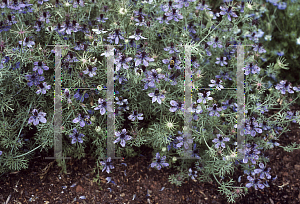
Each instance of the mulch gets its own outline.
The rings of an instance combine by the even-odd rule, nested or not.
[[[139,157],[125,159],[123,160],[113,160],[114,168],[110,174],[100,171],[100,185],[93,181],[95,174],[92,169],[96,166],[95,159],[89,157],[78,160],[72,159],[67,161],[67,175],[60,174],[61,167],[57,166],[56,162],[51,163],[51,160],[46,160],[42,158],[49,155],[42,152],[36,154],[37,158],[31,160],[28,169],[17,172],[7,173],[0,178],[0,202],[3,203],[9,198],[9,203],[25,204],[26,203],[36,203],[40,204],[49,203],[86,203],[90,204],[97,203],[101,204],[116,203],[156,203],[160,204],[177,203],[191,203],[195,204],[208,203],[215,203],[217,204],[228,203],[226,198],[218,192],[218,184],[214,181],[210,183],[204,183],[197,181],[190,180],[184,181],[182,185],[177,187],[175,184],[170,184],[168,180],[169,175],[178,173],[177,169],[171,169],[163,168],[159,171],[148,167],[153,159],[151,155],[152,149],[144,146]],[[272,149],[263,151],[264,155],[268,156],[271,161],[267,163],[267,167],[271,167],[271,173],[272,177],[277,175],[277,179],[273,182],[269,181],[270,187],[262,190],[256,190],[250,188],[248,194],[236,200],[237,203],[269,204],[300,203],[300,192],[299,188],[300,170],[300,150],[296,150],[292,152],[286,152],[280,147],[275,147]],[[300,129],[298,124],[292,123],[290,129],[291,131],[281,136],[279,141],[280,145],[285,146],[293,142],[300,143]],[[238,168],[232,176],[236,186],[240,184],[237,181],[239,175],[244,174]],[[111,177],[113,180],[107,183],[106,177]],[[300,106],[295,104],[294,108],[300,111]],[[126,163],[126,166],[120,163]],[[49,170],[45,167],[49,166]]]

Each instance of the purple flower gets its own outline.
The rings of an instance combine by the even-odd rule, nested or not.
[[[106,109],[108,108],[107,105],[107,103],[105,99],[103,99],[99,98],[98,103],[99,105],[93,109],[96,110],[100,110],[100,114],[103,115],[106,113]],[[110,104],[108,111],[113,112],[112,108],[111,110],[111,105],[113,104]]]
[[[154,167],[156,167],[158,171],[159,169],[160,171],[161,167],[163,167],[169,166],[169,164],[164,162],[164,161],[166,158],[166,156],[164,156],[161,158],[159,154],[160,153],[156,153],[156,161],[152,163],[151,164],[152,169]]]
[[[198,96],[201,96],[199,97],[201,98],[198,97],[197,102],[197,103],[201,103],[206,104],[206,100],[210,101],[214,99],[211,97],[209,97],[210,93],[210,91],[205,91],[202,93],[198,93]]]
[[[253,145],[247,144],[246,145],[246,146],[244,150],[238,150],[243,153],[244,153],[243,163],[248,163],[248,159],[250,159],[252,163],[252,164],[256,164],[256,160],[260,159],[259,158],[258,154],[260,154],[260,152],[257,148],[258,145],[256,144],[251,144]]]
[[[216,143],[215,146],[216,149],[218,149],[221,143],[221,147],[225,148],[225,143],[222,141],[228,141],[231,139],[227,137],[224,138],[220,135],[222,134],[217,134],[217,139],[216,137],[213,141],[212,139],[212,142]]]
[[[121,139],[120,145],[121,144],[122,147],[126,147],[125,146],[127,140],[131,140],[133,138],[130,136],[125,134],[127,133],[126,129],[123,129],[122,132],[115,132],[115,134],[117,137],[117,138],[114,142],[114,143],[118,143]]]
[[[260,111],[263,115],[264,113],[269,111],[268,108],[269,105],[262,106],[260,105],[262,104],[258,102],[257,104],[256,102],[256,106],[261,106],[261,107],[256,108],[256,110],[260,110]]]
[[[253,65],[253,63],[251,63],[245,67],[246,73],[245,71],[245,75],[249,75],[250,73],[255,74],[259,73],[260,71],[260,67],[256,66],[258,65]]]
[[[213,43],[213,48],[217,48],[215,47],[219,46],[217,47],[222,48],[223,47],[221,43],[221,41],[219,41],[219,37],[217,36],[214,41],[210,41],[206,43],[209,45],[212,45]]]
[[[38,91],[35,92],[38,94],[43,93],[41,94],[46,94],[46,90],[48,89],[48,91],[51,87],[51,85],[47,85],[47,83],[46,82],[40,83],[38,86]]]
[[[113,167],[111,160],[111,156],[110,158],[109,156],[106,162],[101,161],[100,164],[105,166],[104,167],[102,170],[102,173],[106,168],[106,172],[109,173],[110,173],[110,169],[114,169],[114,165]]]
[[[213,104],[213,107],[210,107],[206,109],[210,111],[209,114],[211,116],[215,116],[219,117],[221,115],[217,112],[220,111],[222,111],[222,108],[217,108],[218,105],[217,104]]]
[[[263,189],[264,188],[264,184],[263,186],[262,181],[256,178],[254,177],[256,176],[250,177],[252,176],[247,176],[247,178],[250,182],[251,183],[247,183],[246,186],[247,188],[251,188],[249,187],[254,186],[256,191],[258,189],[257,187],[260,187],[258,188]]]
[[[223,56],[219,57],[221,58],[217,57],[216,59],[218,60],[214,63],[219,64],[221,64],[221,66],[227,65],[228,63],[226,61],[227,58]]]
[[[90,117],[89,115],[85,115],[83,113],[81,114],[79,114],[77,118],[76,118],[71,122],[76,123],[80,122],[80,126],[83,127],[86,125],[84,124],[90,125],[93,123],[90,121]],[[84,115],[84,118],[82,116]]]
[[[194,2],[197,0],[175,0],[176,4],[177,2],[178,4],[174,6],[175,8],[180,9],[184,6],[183,5],[186,7],[189,7],[189,2]]]
[[[164,13],[163,17],[160,17],[156,18],[159,22],[161,25],[164,21],[166,24],[169,24],[168,21],[167,17],[168,18]]]
[[[257,52],[258,51],[260,53],[266,53],[266,50],[262,47],[262,43],[259,43],[252,46],[253,47],[253,51]]]
[[[287,6],[287,3],[285,2],[280,2],[280,4],[279,2],[277,6],[279,10],[285,10]]]
[[[245,132],[245,134],[251,134],[252,138],[253,137],[256,135],[256,131],[258,133],[262,133],[262,129],[261,129],[257,127],[261,127],[256,121],[255,123],[255,119],[253,116],[252,119],[251,117],[249,121],[248,118],[245,123],[246,126],[244,130]]]
[[[108,34],[110,35],[106,38],[110,39],[109,41],[111,44],[113,39],[114,40],[116,45],[117,44],[119,43],[119,39],[125,40],[124,39],[124,38],[121,34],[120,29],[116,29],[113,34]]]
[[[135,33],[136,31],[136,34],[128,37],[130,39],[135,39],[137,41],[141,39],[148,39],[144,37],[140,34],[143,32],[143,31],[139,29],[136,29]]]
[[[169,109],[171,111],[169,112],[174,112],[178,110],[181,110],[183,113],[184,109],[184,103],[182,102],[177,102],[173,100],[170,101],[171,106],[174,106]]]
[[[84,74],[89,74],[89,77],[92,77],[96,75],[96,72],[94,72],[98,69],[95,67],[90,66],[92,65],[88,65],[86,70],[83,71]]]
[[[172,19],[177,22],[180,21],[177,19],[183,19],[183,16],[181,14],[180,15],[176,9],[172,9],[172,12],[169,12],[164,15],[168,16],[167,19],[168,20],[172,20]]]
[[[41,61],[36,61],[35,60],[34,65],[37,65],[33,68],[33,72],[34,71],[38,70],[38,72],[41,76],[43,73],[43,68],[45,70],[49,70],[49,67],[45,65],[45,63]]]
[[[285,94],[286,92],[286,91],[290,93],[294,93],[294,91],[290,89],[292,89],[291,83],[286,80],[282,80],[279,84],[277,84],[275,88],[276,88],[276,89],[281,91],[281,94]]]
[[[28,122],[29,124],[33,122],[34,126],[38,125],[40,123],[38,122],[46,123],[47,121],[45,117],[46,115],[46,113],[42,112],[38,112],[38,110],[37,109],[33,109],[32,114],[32,116],[30,117]]]
[[[104,14],[100,14],[100,15],[101,16],[96,18],[98,22],[100,22],[105,23],[106,21],[107,19],[108,21],[108,18],[104,18]]]
[[[83,96],[83,94],[81,94],[82,90],[78,89],[76,93],[75,92],[74,97],[77,101],[78,100],[82,103],[84,100],[84,98],[88,98],[89,96],[86,92]]]
[[[188,176],[191,176],[194,181],[196,176],[197,178],[197,171],[194,171],[194,175],[192,172],[193,172],[191,168],[189,168],[189,171]]]
[[[26,77],[29,82],[27,83],[30,88],[33,84],[36,86],[39,84],[40,84],[40,82],[45,80],[46,79],[42,76],[39,76],[38,73],[35,72],[31,75],[26,75]]]
[[[176,137],[176,138],[179,143],[177,143],[176,147],[179,148],[183,145],[184,145],[185,149],[188,149],[189,148],[189,144],[192,144],[193,142],[193,140],[191,139],[186,140],[188,141],[184,141],[185,135],[181,136]],[[178,131],[178,134],[182,135],[183,133],[180,131]]]
[[[193,149],[191,152],[191,156],[196,158],[200,158],[201,157],[197,154],[199,154],[199,150],[196,148],[196,144],[194,144]]]
[[[216,86],[216,89],[219,90],[223,89],[224,87],[221,85],[222,81],[222,79],[221,81],[218,77],[216,80],[211,80],[211,83],[213,84],[209,84],[209,87],[213,87]]]
[[[2,151],[0,151],[0,155],[2,155]]]
[[[161,61],[165,64],[168,64],[168,69],[171,69],[175,67],[176,69],[180,69],[182,68],[178,65],[181,64],[181,61],[177,59],[177,58],[176,56],[172,56],[169,61],[169,59],[164,59]],[[174,61],[174,64],[171,64],[171,61]]]
[[[139,120],[143,120],[143,116],[142,118],[143,113],[137,113],[137,111],[132,111],[134,112],[130,115],[128,117],[129,120],[134,121],[137,119]]]
[[[295,116],[295,112],[289,111],[287,111],[288,116],[287,114],[286,118],[289,119],[293,119],[293,121],[291,122],[296,123],[296,119],[300,116],[298,116],[299,111],[298,113],[297,111]]]
[[[228,108],[226,107],[232,107],[234,111],[236,111],[238,106],[236,103],[232,103],[234,102],[234,98],[230,98],[230,99],[224,102],[221,103],[225,106],[222,106],[222,109],[225,110]]]
[[[132,59],[131,57],[127,57],[123,54],[122,53],[118,53],[119,57],[118,55],[118,58],[116,58],[114,63],[118,66],[116,66],[116,71],[119,71],[122,66],[124,69],[128,69],[129,67],[126,63],[131,61]]]
[[[35,42],[33,41],[29,41],[29,38],[25,37],[24,41],[19,41],[19,44],[24,46],[28,46],[26,47],[31,48],[34,44],[35,46]]]
[[[135,63],[135,66],[139,66],[143,61],[143,65],[147,67],[149,66],[149,62],[153,62],[154,60],[155,59],[151,58],[148,57],[146,52],[144,51],[141,52],[141,53],[136,56],[138,57],[134,59]]]
[[[70,105],[72,102],[70,98],[71,96],[70,97],[70,92],[68,88],[66,88],[64,92],[64,96],[62,97],[65,97],[67,100]]]
[[[81,7],[84,7],[84,1],[82,0],[74,0],[73,4],[73,8],[77,8],[79,4]]]
[[[119,73],[114,77],[114,81],[115,80],[119,79],[119,84],[122,84],[123,81],[128,81],[128,80],[124,75],[124,73]]]
[[[129,110],[129,107],[127,106],[128,104],[128,99],[123,99],[123,97],[121,96],[119,97],[115,97],[115,99],[117,102],[115,103],[121,106],[117,108],[120,110],[124,110],[123,111]]]
[[[229,6],[230,7],[224,6],[226,7],[220,6],[220,9],[223,10],[219,13],[222,15],[226,15],[227,13],[228,17],[228,20],[231,21],[231,16],[234,17],[238,17],[235,12],[232,11],[233,7]]]
[[[208,8],[208,5],[206,5],[204,0],[201,2],[203,3],[199,3],[197,7],[196,5],[196,9],[201,10],[210,10],[212,9]]]
[[[151,97],[152,97],[152,102],[153,104],[156,100],[160,105],[162,101],[160,100],[166,97],[162,94],[160,94],[158,90],[155,90],[155,92],[149,93],[148,96]]]
[[[39,21],[43,22],[50,23],[50,20],[49,19],[51,16],[48,11],[47,12],[43,12],[42,16],[39,17]]]
[[[69,135],[70,138],[72,138],[72,140],[71,144],[73,144],[77,142],[78,141],[79,143],[83,143],[82,137],[86,136],[84,135],[83,134],[78,132],[76,128],[73,129],[73,134]]]
[[[165,51],[169,51],[169,54],[171,54],[175,52],[180,52],[180,51],[176,49],[173,42],[171,42],[170,47],[168,47],[164,48]]]
[[[270,179],[271,179],[271,175],[269,173],[271,168],[268,168],[268,170],[266,169],[263,163],[260,163],[259,165],[260,169],[255,169],[254,172],[256,174],[260,174],[260,179],[265,179],[263,178]]]

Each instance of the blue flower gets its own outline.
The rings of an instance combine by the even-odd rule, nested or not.
[[[106,168],[106,172],[109,173],[110,173],[110,169],[114,169],[114,165],[113,167],[111,160],[111,156],[110,158],[109,156],[106,162],[101,161],[100,164],[105,166],[104,167],[102,170],[102,173]]]
[[[33,48],[31,47],[36,44],[35,43],[34,41],[29,41],[29,38],[27,37],[25,37],[24,41],[19,41],[19,44],[25,46],[29,47],[27,48]]]
[[[27,83],[30,88],[33,84],[36,86],[42,81],[44,81],[45,78],[43,76],[39,76],[35,71],[32,75],[26,75],[27,79],[29,82]]]
[[[255,168],[254,173],[259,174],[260,174],[260,179],[265,179],[263,178],[271,179],[271,175],[269,174],[271,167],[270,169],[269,167],[267,171],[263,163],[260,163],[259,165],[260,169],[256,169]]]
[[[98,22],[100,22],[105,23],[106,21],[107,19],[108,21],[108,18],[104,18],[104,14],[100,14],[100,15],[101,16],[96,18]]]
[[[46,90],[49,90],[51,87],[51,85],[47,85],[47,83],[45,82],[41,83],[38,85],[38,90],[35,92],[38,94],[43,93],[41,94],[46,94]]]
[[[216,143],[215,146],[216,149],[218,149],[221,143],[221,147],[225,148],[225,143],[222,141],[228,141],[231,139],[227,137],[224,138],[220,135],[222,134],[217,134],[217,139],[216,137],[213,141],[212,139],[212,142]]]
[[[82,137],[86,136],[84,135],[83,134],[78,132],[76,128],[73,129],[73,134],[69,135],[70,138],[72,138],[72,140],[71,144],[73,144],[77,142],[78,141],[79,143],[83,143]]]
[[[162,94],[160,94],[158,90],[155,90],[155,92],[149,93],[148,96],[151,97],[152,97],[152,103],[153,103],[157,101],[160,105],[162,101],[161,99],[165,98],[166,97]]]
[[[164,161],[166,158],[166,156],[160,157],[159,153],[156,153],[156,161],[152,163],[151,164],[152,169],[154,167],[158,168],[156,169],[159,170],[161,169],[161,167],[165,167],[170,165],[169,164],[164,162]]]
[[[46,115],[46,113],[42,112],[38,112],[38,110],[37,109],[33,109],[32,114],[32,115],[29,119],[28,124],[32,123],[32,121],[34,126],[35,126],[39,124],[39,122],[44,123],[48,122],[47,121],[45,117]]]
[[[76,93],[75,92],[74,97],[77,101],[78,100],[82,103],[84,100],[84,98],[88,98],[89,96],[86,92],[83,97],[83,95],[81,94],[79,93],[83,91],[78,89]]]
[[[37,2],[42,5],[44,2],[48,2],[50,0],[38,0]]]
[[[86,70],[83,71],[84,74],[89,74],[89,77],[92,77],[96,75],[96,72],[94,72],[98,69],[95,67],[90,66],[92,65],[88,65]]]
[[[191,177],[194,181],[196,176],[197,178],[197,171],[194,171],[194,175],[192,172],[193,172],[191,168],[189,168],[189,171],[188,176],[192,176]]]
[[[197,103],[201,103],[206,104],[207,101],[205,100],[214,100],[212,99],[214,98],[210,97],[209,96],[211,92],[209,91],[204,91],[204,93],[198,93],[198,96],[201,96],[199,97],[201,98],[198,97],[197,102]]]
[[[170,46],[163,49],[166,51],[169,51],[169,54],[171,54],[175,52],[180,52],[180,51],[176,49],[173,42],[171,42]]]
[[[254,177],[256,176],[250,177],[252,176],[247,176],[247,178],[250,182],[251,183],[247,183],[246,186],[247,188],[251,188],[249,187],[254,186],[256,191],[258,189],[257,187],[260,187],[258,188],[263,189],[265,186],[269,186],[266,184],[262,184],[262,181],[256,178]]]
[[[223,89],[224,87],[221,85],[222,81],[222,79],[221,81],[218,77],[216,80],[211,80],[211,83],[213,84],[209,84],[209,87],[213,87],[216,86],[216,89],[219,90]]]
[[[221,64],[221,66],[227,65],[228,63],[226,61],[227,58],[223,56],[219,57],[221,58],[217,57],[216,59],[218,60],[214,63],[219,64]]]
[[[137,111],[132,111],[134,112],[130,115],[128,117],[129,120],[134,121],[137,119],[138,120],[143,120],[143,117],[140,117],[144,114],[142,113],[137,113]]]
[[[118,55],[118,58],[116,58],[114,63],[118,66],[116,66],[116,71],[119,71],[122,66],[123,68],[124,69],[129,69],[129,65],[128,67],[127,62],[129,62],[133,59],[131,57],[127,57],[123,54],[122,53],[118,53],[119,57]]]
[[[255,74],[259,73],[260,72],[260,68],[256,65],[253,65],[253,63],[251,63],[245,67],[245,75],[249,75],[250,73]]]
[[[103,115],[106,113],[106,108],[108,108],[107,105],[107,103],[105,99],[100,98],[98,99],[98,103],[99,105],[95,108],[93,109],[96,110],[100,110],[100,114]],[[111,109],[107,109],[111,112],[112,112],[114,111],[110,108],[112,108],[111,105],[113,104],[110,104],[109,108]]]
[[[285,10],[287,6],[287,3],[285,2],[280,2],[280,4],[279,2],[277,6],[279,10]]]
[[[213,48],[217,48],[215,47],[219,46],[217,47],[222,48],[223,47],[221,43],[221,41],[219,41],[219,37],[217,36],[214,41],[210,41],[206,43],[209,45],[212,45],[213,43]]]
[[[125,147],[126,143],[127,140],[131,140],[133,138],[130,136],[125,134],[127,133],[126,129],[123,129],[122,132],[115,132],[115,134],[117,137],[117,139],[113,142],[115,143],[119,142],[121,140],[120,144],[121,144],[122,147]]]
[[[92,123],[90,120],[90,116],[88,115],[84,115],[83,113],[82,114],[78,114],[80,115],[71,122],[76,123],[80,122],[80,126],[83,127],[86,125],[84,124],[91,125]],[[84,116],[83,118],[83,114]]]
[[[124,38],[121,33],[123,32],[120,32],[120,29],[116,29],[113,34],[108,34],[110,35],[106,38],[110,39],[109,41],[110,43],[114,42],[112,40],[116,41],[115,42],[115,44],[118,44],[119,43],[119,39],[125,40],[124,39]]]
[[[226,15],[227,13],[228,17],[228,20],[231,21],[231,16],[234,17],[238,17],[235,12],[234,13],[231,6],[227,7],[229,8],[221,6],[220,5],[220,9],[223,10],[219,13],[222,15]]]
[[[49,67],[45,65],[45,63],[41,61],[38,61],[34,62],[34,65],[37,65],[33,68],[33,72],[34,71],[38,70],[38,72],[41,76],[43,73],[43,68],[45,70],[49,70]]]
[[[183,16],[179,13],[178,12],[174,7],[171,12],[166,13],[165,15],[168,16],[167,19],[167,20],[171,21],[169,20],[173,20],[177,22],[180,21],[177,19],[183,19]]]
[[[199,3],[197,7],[196,5],[196,9],[201,10],[210,10],[212,9],[208,8],[208,5],[206,5],[204,0],[201,2],[203,3]]]
[[[285,94],[286,92],[286,91],[290,93],[294,93],[294,91],[292,89],[291,83],[286,80],[282,80],[279,84],[276,85],[275,89],[280,90],[281,92],[281,94]]]
[[[141,53],[136,56],[138,57],[134,59],[135,63],[135,66],[138,66],[143,63],[143,65],[147,67],[149,66],[149,62],[155,61],[153,60],[155,59],[151,58],[148,57],[146,52],[142,51]]]

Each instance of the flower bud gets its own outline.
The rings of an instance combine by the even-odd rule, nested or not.
[[[174,156],[172,159],[173,162],[176,162],[177,160],[176,156],[175,158]]]
[[[100,85],[97,86],[98,91],[104,90],[103,89],[101,85]]]
[[[155,70],[159,73],[161,73],[162,69],[160,68],[159,68]]]
[[[166,151],[166,147],[163,147],[162,150],[164,153]]]
[[[93,116],[90,118],[92,122],[94,122],[96,118],[94,117],[96,116]]]
[[[101,127],[100,126],[96,126],[95,131],[96,129],[97,134],[98,133],[101,131]]]

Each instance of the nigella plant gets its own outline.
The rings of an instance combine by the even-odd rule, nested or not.
[[[117,142],[121,141],[120,143],[122,147],[125,147],[126,143],[127,140],[131,140],[132,138],[131,136],[127,135],[126,136],[127,131],[126,129],[122,129],[122,131],[120,132],[115,132],[115,134],[117,137],[117,139],[113,142],[115,143],[119,143]]]
[[[77,115],[79,116],[72,121],[74,123],[78,123],[78,122],[80,123],[80,127],[84,127],[87,123],[87,125],[91,125],[93,123],[90,121],[90,117],[89,115],[85,115],[82,113]]]
[[[138,57],[134,59],[135,63],[135,66],[138,66],[143,63],[143,65],[147,67],[149,66],[149,62],[153,62],[155,60],[152,58],[148,57],[147,53],[144,51],[141,52],[141,53],[136,56]]]
[[[87,69],[82,72],[85,74],[89,74],[89,77],[92,77],[96,75],[96,72],[94,72],[98,69],[95,67],[90,66],[92,65],[87,65]]]
[[[34,47],[35,43],[34,41],[30,41],[28,37],[24,37],[26,38],[22,41],[19,41],[19,44],[23,46],[27,46],[28,48],[32,48],[33,45]]]
[[[49,67],[47,66],[46,65],[44,62],[40,61],[35,61],[34,64],[35,65],[33,69],[33,71],[39,70],[38,71],[38,72],[41,76],[43,74],[43,70],[49,70]]]
[[[211,80],[211,83],[213,84],[209,84],[209,87],[215,87],[216,85],[216,89],[219,90],[223,89],[224,88],[222,84],[221,85],[222,81],[222,79],[221,81],[218,77],[216,80]]]
[[[256,160],[260,159],[259,158],[258,154],[260,154],[260,151],[257,149],[258,145],[256,144],[252,144],[252,145],[247,143],[244,149],[245,150],[238,150],[242,152],[242,153],[246,153],[243,155],[245,155],[243,159],[243,163],[248,163],[249,158],[250,159],[252,163],[252,164],[256,164]]]
[[[180,52],[180,51],[176,49],[173,42],[171,42],[170,47],[168,47],[164,48],[165,51],[169,51],[169,54],[171,54],[175,52]]]
[[[265,179],[263,178],[270,179],[271,179],[271,175],[269,173],[271,169],[271,168],[266,169],[265,165],[262,163],[260,163],[259,166],[260,168],[259,169],[255,169],[254,172],[256,174],[260,174],[260,179]]]
[[[222,66],[229,64],[226,62],[227,58],[223,56],[222,55],[219,59],[219,57],[215,58],[218,60],[214,63],[219,64]]]
[[[46,113],[42,112],[38,112],[38,110],[37,109],[33,109],[32,114],[32,116],[30,117],[28,122],[29,124],[33,122],[34,127],[35,126],[39,124],[39,122],[44,123],[48,122],[47,121],[45,117],[46,115]]]
[[[281,91],[281,94],[285,94],[287,90],[288,93],[294,93],[294,91],[292,89],[291,83],[286,80],[282,80],[281,82],[280,80],[280,83],[276,85],[275,89],[276,87],[276,89]]]
[[[253,65],[253,63],[251,63],[245,67],[245,75],[249,75],[250,73],[255,74],[259,73],[260,72],[260,68],[256,65]]]
[[[46,90],[49,90],[51,87],[51,85],[47,85],[46,81],[45,83],[44,81],[43,83],[41,83],[37,86],[38,88],[39,89],[35,92],[38,94],[43,93],[41,94],[46,94]]]
[[[152,103],[156,102],[156,100],[158,104],[161,104],[162,100],[160,100],[165,98],[165,96],[158,91],[160,90],[155,90],[154,92],[148,94],[148,96],[152,98]]]
[[[231,139],[227,137],[222,137],[221,134],[217,134],[217,139],[216,137],[213,141],[212,139],[212,142],[216,143],[215,146],[216,149],[218,149],[221,144],[222,149],[223,148],[225,148],[225,143],[223,142],[227,142]]]
[[[188,176],[190,176],[194,181],[195,179],[196,176],[197,178],[197,171],[194,171],[194,174],[191,168],[189,168],[189,171]]]
[[[251,183],[247,183],[246,186],[247,188],[251,188],[249,187],[254,186],[255,190],[259,189],[257,188],[263,189],[265,187],[261,180],[257,178],[254,177],[256,176],[250,177],[252,176],[247,176],[247,178],[250,182]]]
[[[38,73],[34,72],[34,73],[30,75],[26,75],[27,81],[28,81],[27,85],[30,87],[34,84],[36,87],[39,83],[40,85],[40,82],[45,80],[46,79],[42,76],[39,76]]]
[[[140,34],[142,34],[142,30],[138,29],[136,29],[135,33],[136,31],[136,34],[128,37],[130,39],[135,39],[137,41],[141,39],[148,39],[144,37]]]
[[[206,3],[205,0],[201,0],[203,1],[199,3],[197,7],[196,5],[196,9],[201,10],[201,11],[203,10],[207,11],[205,10],[212,10],[208,7],[209,6],[204,3]]]
[[[210,93],[212,92],[208,91],[205,91],[202,93],[198,93],[198,97],[199,96],[197,100],[197,103],[201,103],[206,104],[207,101],[212,100],[214,99],[211,97],[210,98]]]
[[[127,69],[130,67],[127,64],[127,62],[129,62],[133,59],[130,57],[126,57],[125,54],[119,53],[117,54],[119,55],[118,58],[116,58],[114,62],[117,66],[116,67],[116,71],[119,71],[122,66],[124,68],[122,69]]]
[[[164,162],[166,158],[166,156],[161,157],[159,153],[156,153],[156,161],[152,163],[151,162],[151,166],[152,168],[156,167],[158,171],[159,170],[161,169],[161,167],[165,167],[170,165],[169,164],[165,162]]]
[[[196,142],[193,146],[193,150],[191,151],[189,152],[191,152],[191,156],[197,158],[202,158],[198,155],[199,153],[199,151],[196,147]]]
[[[102,169],[102,173],[106,168],[106,172],[109,173],[111,172],[110,169],[114,169],[114,166],[112,164],[111,156],[110,158],[109,156],[106,162],[102,161],[99,163],[105,167]]]
[[[144,117],[142,117],[143,115],[143,113],[138,113],[135,109],[135,112],[134,110],[132,114],[128,116],[128,119],[132,121],[139,120],[143,120]]]
[[[108,109],[107,104],[106,100],[104,99],[99,98],[98,101],[98,102],[99,105],[93,109],[96,110],[100,110],[100,114],[103,115],[106,113],[106,109],[107,109],[109,110],[107,111],[113,112],[112,108],[111,110],[111,104],[112,105],[111,103],[109,107],[110,109]]]
[[[68,104],[71,104],[72,102],[70,92],[68,88],[67,87],[64,91],[64,96],[63,97],[67,99]]]
[[[181,61],[177,59],[176,60],[176,56],[172,56],[170,60],[168,59],[164,59],[161,61],[165,64],[168,64],[168,69],[171,69],[175,67],[176,69],[180,69],[182,68],[178,65],[181,64]]]
[[[119,44],[119,39],[125,40],[124,39],[123,35],[122,37],[122,32],[120,32],[120,29],[116,29],[113,34],[108,34],[110,35],[106,38],[110,39],[109,42],[112,43],[114,39],[115,43],[115,44]]]
[[[120,105],[120,107],[118,107],[118,110],[120,110],[124,111],[129,110],[129,106],[127,106],[128,104],[128,99],[123,99],[123,97],[121,96],[119,97],[115,97],[116,102],[117,100],[116,104]]]
[[[169,109],[171,111],[169,112],[174,112],[178,110],[181,110],[183,113],[184,109],[184,103],[180,101],[181,102],[174,101],[176,100],[171,100],[170,103],[171,106],[174,106]]]
[[[230,22],[231,20],[231,16],[234,17],[238,17],[235,12],[234,13],[232,9],[234,8],[231,6],[228,7],[224,6],[226,7],[220,6],[220,9],[223,10],[219,13],[222,15],[226,15],[227,13],[228,19]]]
[[[183,145],[184,145],[185,149],[188,149],[189,148],[189,144],[192,144],[193,142],[193,140],[191,139],[186,140],[188,141],[184,141],[186,136],[187,135],[181,135],[184,134],[180,131],[178,131],[178,134],[183,136],[180,136],[176,137],[177,141],[179,141],[179,143],[177,143],[176,147],[179,148]]]
[[[75,99],[80,101],[81,103],[85,100],[84,99],[89,97],[90,96],[86,93],[85,92],[83,96],[82,91],[83,90],[78,89],[74,95],[74,97]]]
[[[82,137],[86,136],[85,135],[81,133],[78,132],[76,128],[73,129],[73,134],[69,135],[70,138],[72,138],[71,144],[75,144],[78,140],[79,143],[83,143]]]

